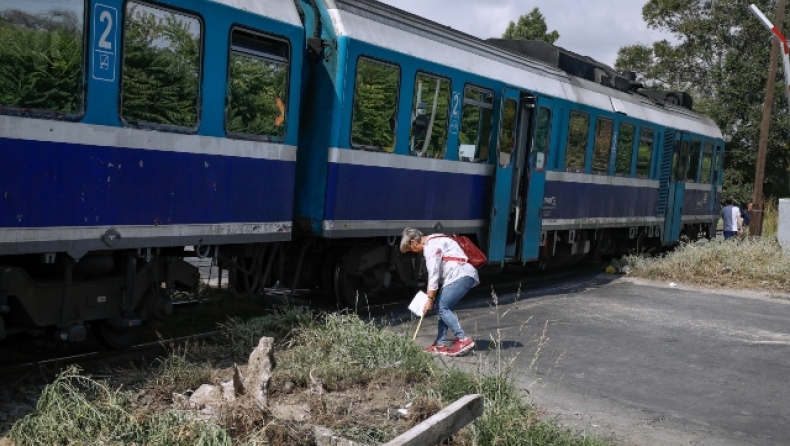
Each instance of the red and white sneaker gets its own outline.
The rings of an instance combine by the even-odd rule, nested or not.
[[[423,352],[434,354],[443,355],[447,355],[448,353],[448,347],[434,343],[430,346],[423,349]]]
[[[458,356],[462,356],[466,354],[472,350],[475,346],[475,342],[468,336],[462,339],[457,339],[453,344],[447,351],[446,355],[453,357]]]

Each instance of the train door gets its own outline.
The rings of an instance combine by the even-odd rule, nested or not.
[[[716,157],[714,154],[713,142],[706,141],[703,146],[700,182],[707,185],[710,185],[710,197],[708,211],[715,214],[716,204],[718,201],[718,191],[715,184],[713,171],[714,169],[714,161]]]
[[[544,203],[546,172],[552,139],[553,100],[542,97],[538,99],[535,121],[535,127],[532,138],[532,147],[529,155],[528,172],[528,184],[523,185],[526,194],[521,252],[520,258],[522,262],[538,260],[540,247],[544,242],[542,235],[542,217],[541,213]]]
[[[526,181],[525,167],[527,163],[527,144],[534,105],[534,96],[530,93],[506,87],[503,92],[498,143],[498,151],[492,205],[488,257],[491,264],[517,258],[518,252],[519,228],[523,220],[523,191],[527,189],[520,184]]]
[[[682,208],[684,199],[686,171],[688,167],[690,146],[690,135],[684,132],[677,132],[675,135],[670,174],[666,217],[664,225],[663,242],[667,244],[675,242],[679,240],[681,226]]]

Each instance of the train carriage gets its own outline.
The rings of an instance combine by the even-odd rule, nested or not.
[[[294,223],[301,234],[331,241],[327,246],[350,245],[343,253],[314,257],[316,278],[351,304],[359,289],[380,287],[396,277],[413,288],[419,275],[395,253],[394,240],[404,227],[472,235],[489,255],[489,264],[537,262],[541,266],[572,263],[589,254],[612,254],[643,240],[660,247],[678,241],[682,229],[696,236],[708,232],[717,218],[723,136],[712,121],[692,112],[673,96],[639,93],[639,86],[603,66],[554,47],[534,42],[483,41],[372,0],[300,1],[315,57],[310,90],[322,93],[305,98],[316,113],[309,122],[304,122],[296,206]]]
[[[62,339],[84,339],[86,322],[94,321],[103,340],[116,345],[131,342],[142,320],[169,310],[168,289],[197,286],[197,270],[182,261],[185,246],[195,246],[201,255],[215,255],[214,245],[248,245],[287,241],[291,238],[304,32],[295,4],[273,0],[89,0],[0,1],[0,212],[0,339],[12,332],[54,326]]]

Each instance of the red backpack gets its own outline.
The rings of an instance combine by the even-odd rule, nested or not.
[[[455,257],[442,257],[442,261],[453,261],[466,262],[477,268],[484,266],[487,262],[487,256],[466,236],[454,234],[450,236],[436,236],[439,237],[447,237],[453,239],[461,248],[468,259],[464,259]]]

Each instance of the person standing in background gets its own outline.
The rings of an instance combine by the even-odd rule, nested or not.
[[[742,225],[743,235],[748,235],[752,208],[754,203],[750,202],[746,204],[745,208],[742,208],[740,212],[741,213]]]
[[[721,215],[723,222],[723,231],[724,239],[727,240],[742,233],[742,222],[740,210],[737,206],[734,206],[734,200],[732,197],[728,197],[725,201],[725,207],[721,210]]]

